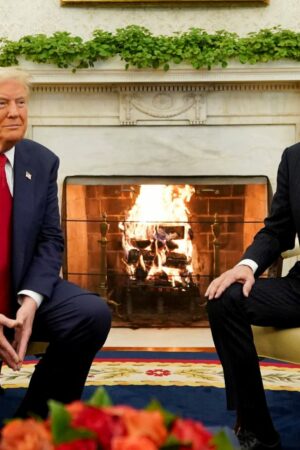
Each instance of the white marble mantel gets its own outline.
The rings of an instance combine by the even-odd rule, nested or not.
[[[49,66],[23,62],[22,66],[31,73],[33,88],[30,109],[30,124],[28,136],[42,143],[55,151],[61,159],[60,182],[68,175],[257,175],[267,175],[275,188],[276,170],[283,149],[300,139],[300,65],[291,61],[252,65],[242,65],[237,62],[231,63],[226,69],[196,70],[184,65],[173,66],[169,71],[124,69],[124,63],[116,59],[97,64],[96,68],[73,71]]]
[[[79,69],[74,72],[70,69],[59,69],[54,66],[48,65],[39,65],[31,63],[27,61],[22,61],[22,66],[32,74],[32,80],[34,85],[47,84],[47,85],[64,84],[100,84],[147,83],[197,83],[222,82],[226,83],[230,82],[234,83],[257,82],[293,82],[300,81],[300,64],[291,60],[256,64],[255,65],[241,64],[236,61],[231,62],[226,68],[213,68],[210,70],[204,69],[196,70],[185,64],[171,65],[169,71],[164,71],[161,69],[149,69],[145,70],[133,68],[125,69],[125,63],[117,58],[113,58],[107,61],[97,63],[93,68],[85,69]]]

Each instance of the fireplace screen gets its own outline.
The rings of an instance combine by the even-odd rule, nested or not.
[[[204,293],[211,279],[237,262],[243,251],[250,243],[255,232],[259,230],[268,211],[269,195],[269,184],[266,177],[92,177],[79,176],[66,178],[64,183],[62,217],[66,241],[64,277],[105,297],[112,309],[114,326],[165,326],[207,326]]]

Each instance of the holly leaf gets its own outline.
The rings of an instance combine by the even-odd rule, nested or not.
[[[103,387],[99,387],[101,388],[96,389],[92,396],[91,397],[88,401],[87,404],[95,407],[103,407],[112,406],[112,402],[110,397],[107,392]]]
[[[229,439],[229,438],[224,430],[220,430],[212,439],[212,443],[215,444],[217,450],[235,450],[235,449]]]
[[[169,435],[164,443],[160,448],[160,450],[179,450],[182,444],[173,434]]]
[[[64,405],[60,403],[53,400],[49,400],[49,406],[51,418],[51,429],[52,433],[53,441],[55,445],[80,439],[85,439],[94,437],[96,435],[94,433],[86,429],[82,428],[73,428],[71,425],[71,415],[66,409]]]
[[[148,411],[160,411],[163,416],[164,420],[164,422],[167,428],[172,424],[177,417],[176,415],[164,409],[160,403],[157,400],[153,399],[147,406],[145,409]]]

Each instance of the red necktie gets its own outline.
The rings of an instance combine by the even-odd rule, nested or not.
[[[4,154],[0,153],[0,313],[7,315],[9,315],[10,307],[11,264],[11,229],[12,207],[12,197],[7,182],[5,170],[5,166],[7,159]]]

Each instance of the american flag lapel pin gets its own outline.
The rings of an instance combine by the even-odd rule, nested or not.
[[[26,171],[25,173],[25,177],[30,180],[31,180],[32,176],[32,174],[30,172]]]

